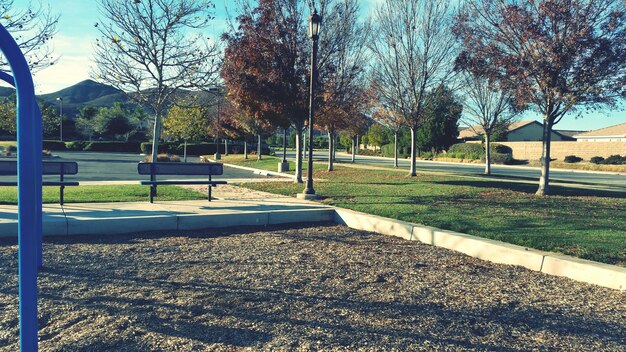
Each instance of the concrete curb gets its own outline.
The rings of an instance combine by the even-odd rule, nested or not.
[[[581,259],[574,257],[536,250],[499,241],[477,237],[470,235],[382,217],[345,209],[335,208],[335,222],[359,230],[374,232],[398,237],[460,252],[479,259],[501,264],[516,265],[551,275],[566,277],[575,280],[618,290],[626,290],[626,268]]]

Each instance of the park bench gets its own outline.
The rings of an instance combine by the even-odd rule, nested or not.
[[[57,181],[43,181],[42,186],[56,186],[60,187],[60,205],[64,205],[64,190],[66,186],[79,186],[79,181],[64,181],[64,175],[76,175],[78,172],[78,163],[71,161],[44,161],[42,164],[42,175],[58,175],[60,179]],[[5,176],[17,176],[17,161],[11,160],[0,161],[0,175]],[[17,181],[11,181],[9,182],[4,181],[0,182],[0,186],[17,186]]]
[[[212,187],[221,184],[227,184],[227,181],[213,181],[211,176],[218,175],[223,175],[223,164],[219,163],[180,163],[166,162],[146,163],[142,162],[138,164],[138,173],[141,175],[150,175],[150,181],[142,181],[141,184],[150,186],[150,203],[153,203],[156,192],[157,185],[208,185],[208,201],[211,201],[211,193]],[[208,180],[165,180],[159,181],[155,179],[158,175],[179,176],[208,176]]]

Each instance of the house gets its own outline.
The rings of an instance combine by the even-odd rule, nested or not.
[[[511,124],[508,129],[505,141],[510,142],[535,141],[543,141],[543,124],[534,120],[527,120],[525,121],[519,121]],[[479,135],[482,130],[481,126],[474,126],[460,131],[458,138],[466,141],[477,140],[483,138]],[[566,133],[562,133],[553,129],[551,141],[574,141],[575,139]]]
[[[626,123],[620,124],[580,134],[573,136],[580,142],[626,142]]]

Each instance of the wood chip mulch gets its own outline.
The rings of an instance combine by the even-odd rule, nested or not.
[[[282,227],[166,233],[108,237],[74,237],[51,239],[45,245],[45,268],[40,277],[40,351],[303,351],[318,350],[347,351],[482,350],[505,351],[537,350],[580,351],[626,351],[626,293],[545,275],[518,267],[492,264],[443,249],[328,224],[323,226]],[[17,249],[14,243],[2,242],[0,246],[0,351],[18,351]]]

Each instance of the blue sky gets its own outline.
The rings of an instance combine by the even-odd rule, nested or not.
[[[44,4],[48,1],[53,11],[61,15],[58,27],[58,33],[52,41],[55,56],[58,57],[58,62],[53,66],[37,73],[35,79],[38,94],[53,92],[89,78],[92,62],[93,43],[99,34],[94,26],[99,17],[97,0],[41,0]],[[590,130],[626,122],[626,111],[605,111],[598,113],[585,114],[580,118],[567,116],[557,125],[555,129]],[[223,31],[226,20],[226,7],[235,5],[234,0],[216,0],[216,19],[210,29],[213,37],[217,37]],[[364,13],[369,12],[380,0],[361,0]],[[538,119],[535,113],[527,113],[521,118],[525,119]],[[15,2],[18,6],[21,1]]]

